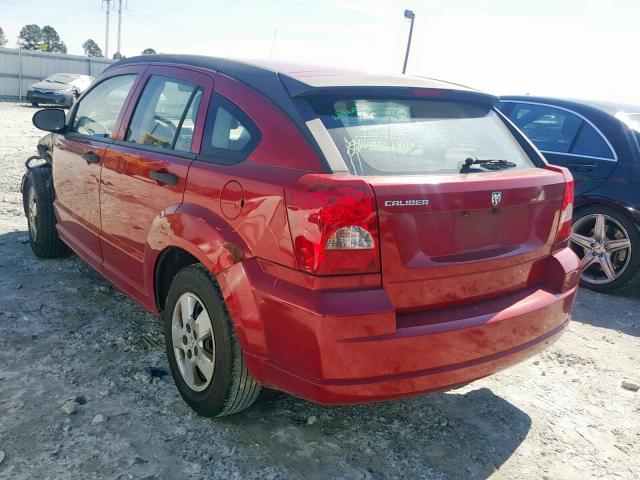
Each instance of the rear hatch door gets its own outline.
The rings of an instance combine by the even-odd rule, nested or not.
[[[383,283],[397,310],[411,310],[494,297],[538,284],[543,277],[545,261],[553,246],[564,190],[564,180],[560,173],[533,168],[514,172],[426,177],[377,177],[368,179],[375,192],[379,219],[380,245]]]
[[[383,283],[399,311],[410,311],[499,296],[535,285],[543,278],[545,263],[553,247],[564,193],[564,179],[561,173],[548,170],[533,148],[494,108],[495,98],[474,92],[442,89],[362,90],[310,96],[309,101],[324,125],[349,172],[368,181],[375,193],[378,212]]]

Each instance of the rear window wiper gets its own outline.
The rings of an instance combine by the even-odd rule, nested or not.
[[[459,173],[465,173],[471,171],[472,166],[477,165],[484,169],[491,170],[499,170],[507,168],[512,168],[517,166],[517,164],[506,160],[500,159],[480,159],[476,157],[468,157],[465,161]]]

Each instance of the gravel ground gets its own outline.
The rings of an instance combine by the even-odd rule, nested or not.
[[[254,407],[239,415],[216,420],[199,418],[183,403],[168,373],[159,321],[126,298],[74,256],[60,260],[36,260],[30,251],[19,191],[24,159],[33,153],[40,134],[31,124],[32,108],[14,103],[0,103],[0,358],[0,479],[147,478],[282,479],[481,478],[530,479],[640,478],[640,393],[624,389],[623,380],[640,383],[640,293],[636,291],[610,296],[580,291],[572,324],[562,339],[547,351],[514,368],[456,391],[373,405],[325,408],[276,392],[266,392]]]

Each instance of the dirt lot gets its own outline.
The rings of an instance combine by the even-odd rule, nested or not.
[[[24,159],[32,153],[41,134],[29,122],[34,109],[13,103],[0,103],[0,452],[0,479],[64,478],[207,478],[220,479],[333,478],[356,479],[407,478],[480,478],[533,479],[640,478],[640,393],[623,389],[622,380],[640,381],[640,293],[636,291],[607,296],[581,291],[570,329],[563,338],[547,351],[510,370],[452,392],[375,405],[325,408],[282,394],[269,393],[246,413],[212,421],[195,416],[180,398],[167,372],[159,322],[109,285],[75,256],[60,260],[37,261],[30,251],[19,191]],[[71,415],[63,412],[64,401],[75,410]]]

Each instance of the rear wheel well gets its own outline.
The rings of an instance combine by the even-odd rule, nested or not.
[[[640,225],[625,209],[625,208],[616,203],[608,202],[596,201],[594,200],[581,203],[575,207],[573,213],[574,217],[580,211],[587,208],[594,207],[602,207],[611,209],[616,211],[631,221],[636,227],[640,232]]]
[[[172,282],[177,273],[185,267],[194,264],[200,263],[198,259],[186,251],[176,247],[170,247],[162,251],[156,263],[154,279],[155,283],[155,289],[156,305],[159,311],[163,310],[165,305],[166,299]]]

